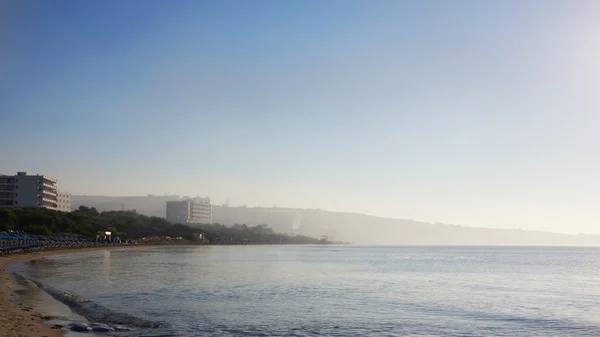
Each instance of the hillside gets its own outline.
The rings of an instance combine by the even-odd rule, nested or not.
[[[230,226],[237,223],[251,225],[267,224],[277,232],[301,234],[316,237],[328,235],[329,239],[345,241],[362,244],[408,245],[600,245],[600,235],[569,235],[534,231],[495,229],[438,224],[434,224],[404,219],[389,219],[360,214],[332,212],[321,210],[309,210],[285,208],[227,207],[214,205],[213,210],[213,222]],[[165,203],[169,200],[177,200],[178,196],[117,197],[95,196],[80,196],[74,195],[73,200],[73,208],[85,205],[96,208],[100,211],[127,209],[135,209],[143,215],[165,217]]]

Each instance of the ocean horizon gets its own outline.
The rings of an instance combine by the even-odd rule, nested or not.
[[[13,270],[23,277],[21,284],[29,283],[55,322],[99,322],[115,327],[120,331],[94,334],[100,336],[145,337],[170,336],[317,336],[596,336],[600,335],[600,320],[594,312],[600,305],[600,248],[586,247],[380,246],[325,245],[305,246],[251,246],[195,246],[145,247],[133,249],[104,250],[47,257],[14,265]]]

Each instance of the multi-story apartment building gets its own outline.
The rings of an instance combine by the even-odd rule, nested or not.
[[[166,201],[166,219],[173,223],[200,223],[205,224],[212,223],[212,207],[210,203],[210,198],[195,198],[178,201]]]
[[[29,175],[25,172],[19,172],[15,175],[0,175],[0,207],[5,208],[21,208],[25,207],[46,208],[56,210],[58,209],[58,196],[56,184],[58,180],[42,175]]]
[[[57,210],[65,212],[71,212],[71,196],[69,193],[62,191],[58,190],[57,193],[57,201],[58,207],[57,205]]]

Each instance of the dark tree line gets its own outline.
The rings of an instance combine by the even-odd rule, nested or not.
[[[317,239],[305,236],[299,235],[292,236],[288,235],[278,234],[266,225],[248,226],[244,224],[236,224],[230,227],[219,224],[193,224],[193,228],[201,231],[210,242],[233,242],[240,243],[244,242],[272,244],[316,244],[324,242]]]
[[[310,244],[323,243],[318,239],[302,236],[293,236],[275,233],[272,229],[264,225],[253,226],[237,225],[230,227],[218,224],[172,224],[163,218],[147,216],[130,211],[113,211],[99,212],[93,207],[80,206],[76,211],[68,213],[46,209],[27,208],[17,209],[0,208],[0,231],[18,230],[32,234],[45,235],[75,235],[83,237],[94,238],[99,231],[108,231],[131,238],[138,238],[156,236],[180,237],[192,241],[197,241],[200,233],[209,241],[215,243],[268,243],[291,244]]]

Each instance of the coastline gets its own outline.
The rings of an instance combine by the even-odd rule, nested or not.
[[[33,308],[25,306],[17,300],[18,296],[15,292],[16,286],[10,273],[5,268],[10,264],[18,261],[39,259],[43,257],[69,254],[93,251],[143,248],[152,247],[149,245],[138,245],[134,246],[120,246],[98,247],[71,248],[63,249],[49,250],[4,256],[0,256],[0,336],[13,337],[62,337],[65,331],[61,329],[55,329],[44,323],[44,312],[36,312]]]
[[[44,257],[107,250],[136,249],[154,247],[183,246],[236,246],[241,244],[191,244],[186,242],[174,243],[154,243],[135,245],[70,248],[51,249],[4,256],[0,256],[0,336],[5,337],[61,337],[67,334],[66,330],[53,328],[45,322],[48,318],[47,313],[33,307],[30,307],[20,301],[18,295],[15,291],[18,287],[11,272],[7,271],[7,266],[15,262],[39,259]],[[252,244],[255,245],[278,245],[276,244]],[[305,245],[303,244],[290,244],[293,245]]]

